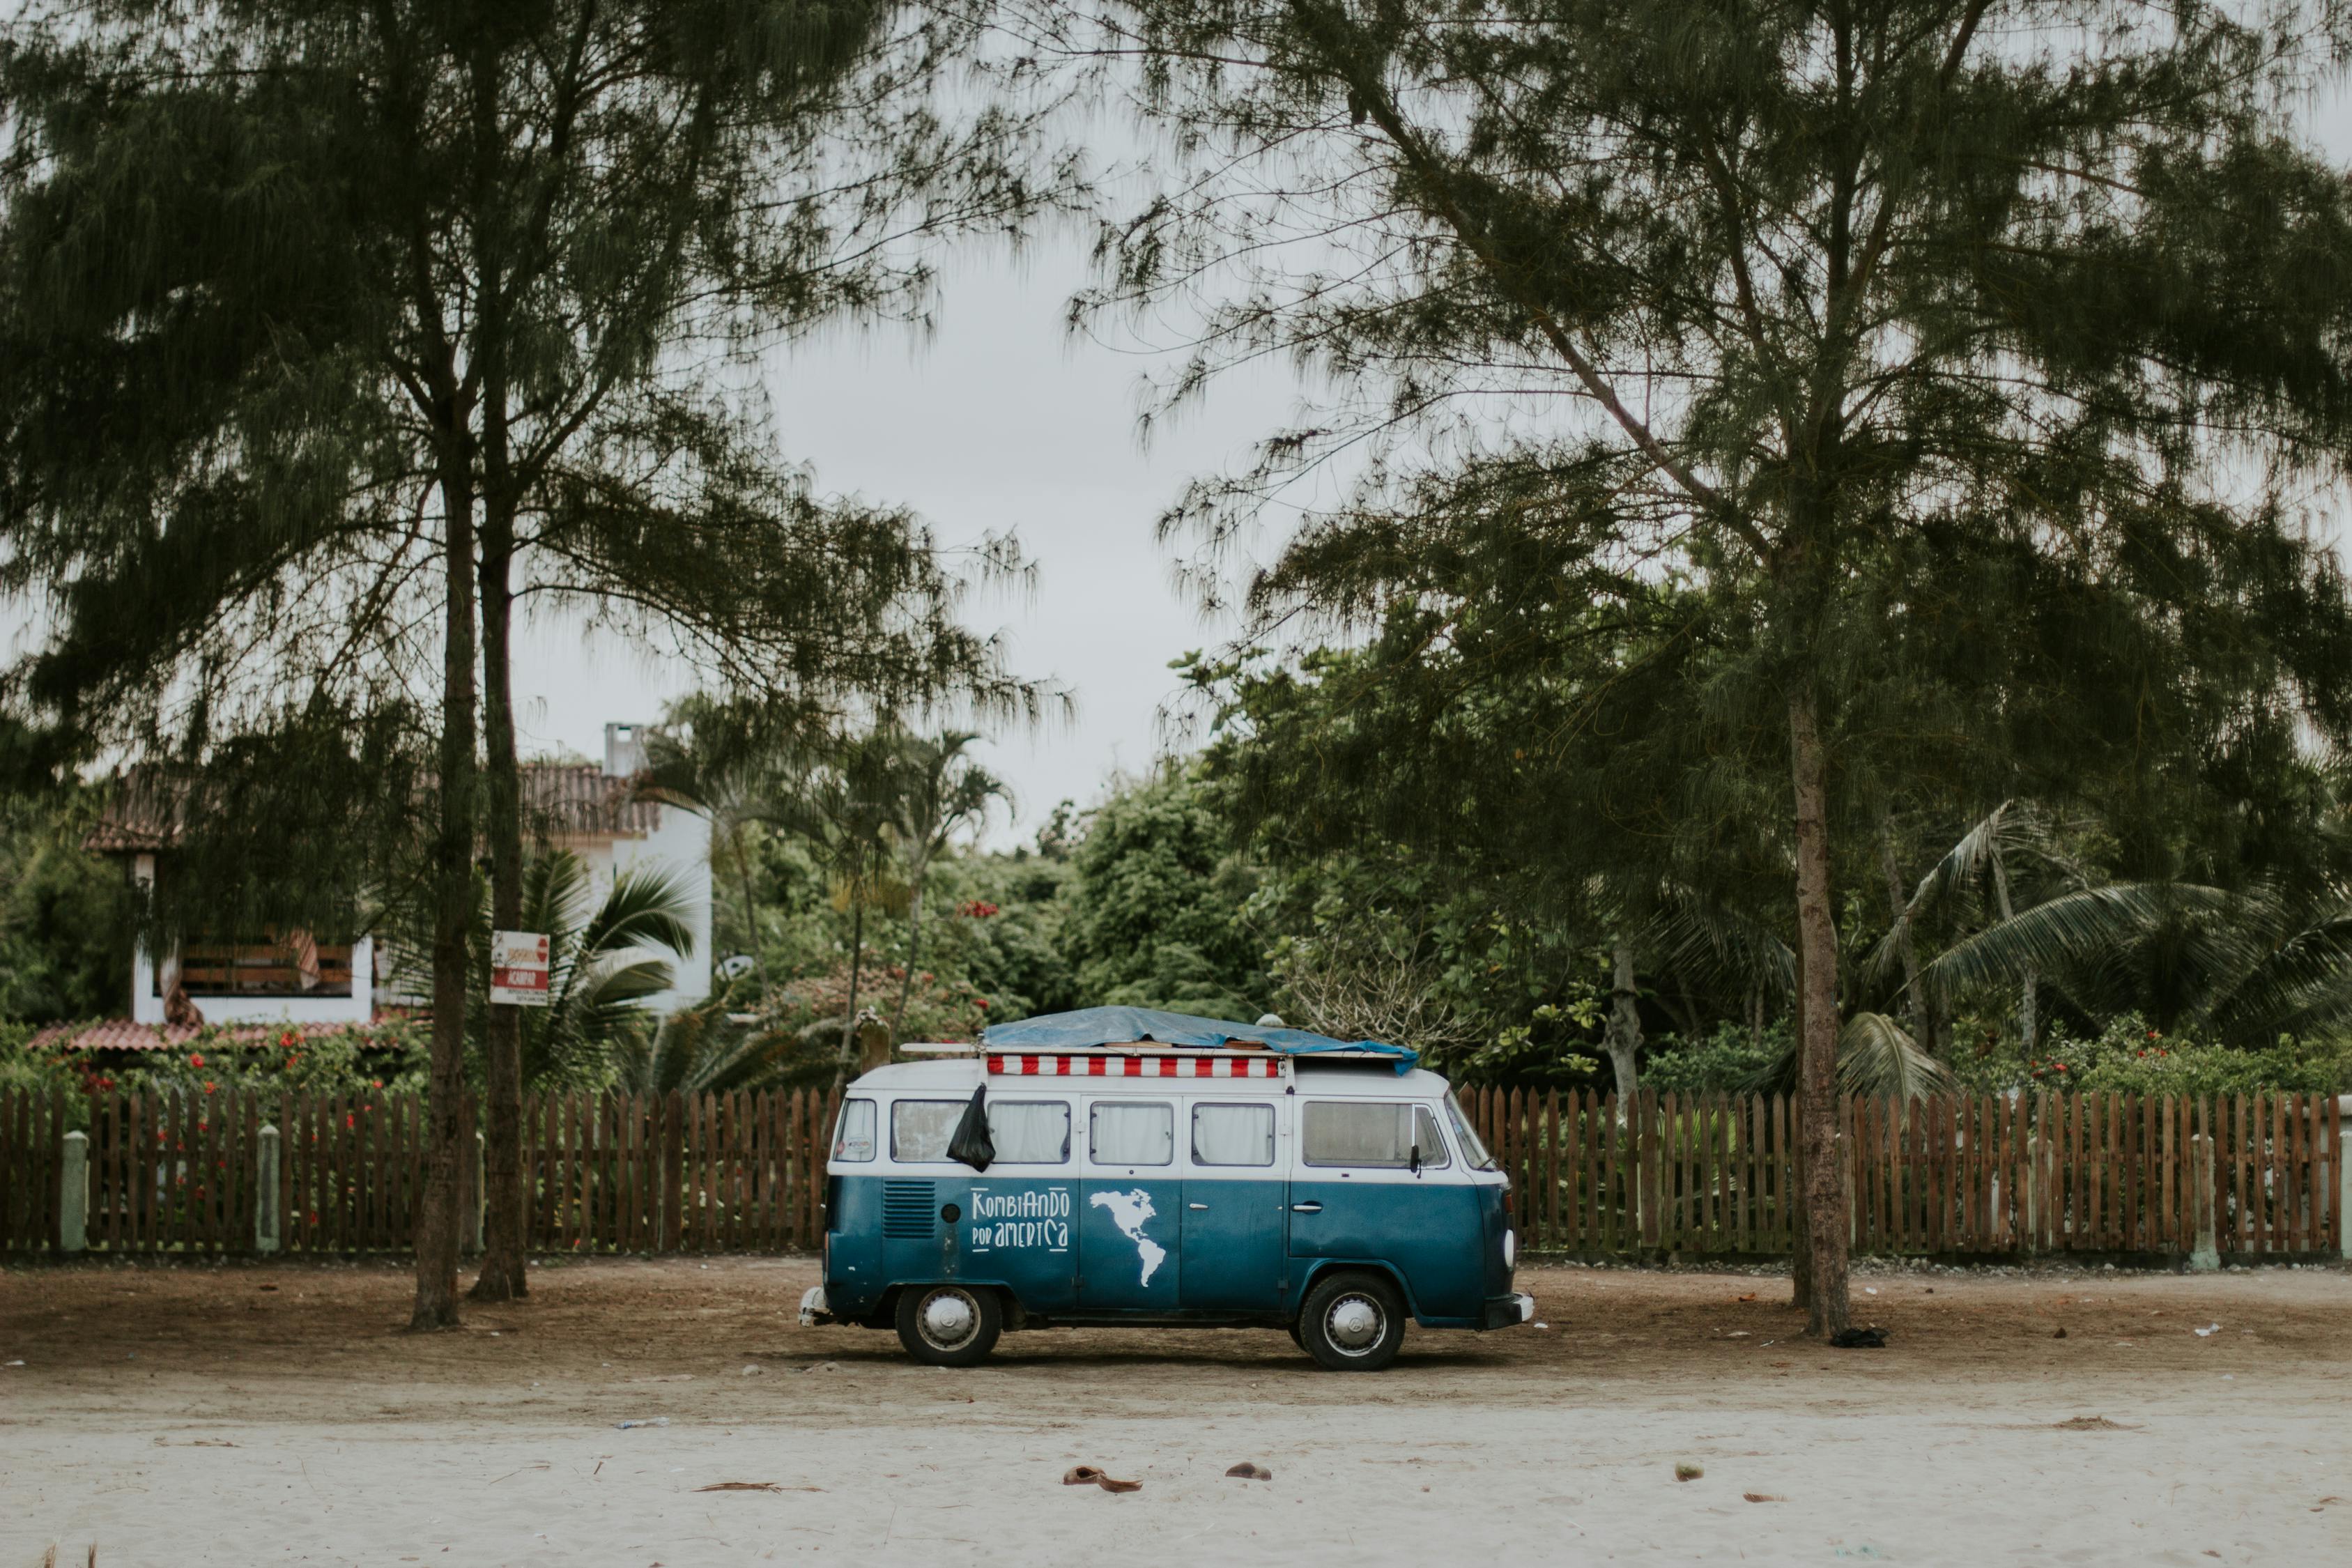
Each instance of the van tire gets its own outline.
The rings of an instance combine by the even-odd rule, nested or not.
[[[1406,1315],[1404,1303],[1397,1288],[1380,1275],[1365,1272],[1337,1273],[1318,1282],[1307,1293],[1296,1331],[1304,1348],[1327,1371],[1372,1372],[1383,1369],[1394,1360],[1402,1346]]]
[[[923,1364],[955,1367],[974,1365],[989,1356],[1002,1331],[1002,1307],[995,1289],[948,1282],[905,1287],[899,1293],[896,1314],[897,1332],[909,1357]]]

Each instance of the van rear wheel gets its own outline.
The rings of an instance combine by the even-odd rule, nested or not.
[[[1402,1347],[1406,1312],[1401,1295],[1387,1280],[1368,1272],[1336,1275],[1318,1283],[1307,1293],[1297,1326],[1297,1335],[1303,1346],[1324,1369],[1338,1371],[1379,1371],[1392,1363]]]
[[[936,1366],[971,1366],[988,1356],[1001,1334],[1002,1310],[994,1290],[950,1283],[907,1288],[899,1296],[896,1315],[898,1334],[905,1350],[916,1362]]]

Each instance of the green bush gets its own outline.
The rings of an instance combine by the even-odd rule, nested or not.
[[[257,1039],[235,1037],[226,1027],[209,1026],[178,1047],[142,1053],[133,1060],[32,1043],[33,1031],[22,1026],[0,1026],[0,1087],[67,1089],[74,1095],[153,1090],[204,1096],[247,1090],[267,1094],[291,1089],[341,1094],[422,1092],[426,1083],[427,1026],[419,1021],[403,1020],[310,1035],[289,1027]]]
[[[2126,1093],[2197,1097],[2273,1091],[2332,1094],[2352,1091],[2352,1038],[2303,1040],[2284,1036],[2270,1046],[2252,1049],[2229,1047],[2183,1035],[2167,1035],[2128,1014],[2089,1039],[2056,1034],[2028,1057],[2013,1055],[2014,1047],[1953,1063],[1965,1087],[1979,1091],[2012,1089]]]
[[[1640,1068],[1640,1087],[1663,1092],[1738,1092],[1786,1055],[1790,1041],[1788,1021],[1780,1019],[1768,1026],[1758,1037],[1743,1025],[1724,1023],[1712,1036],[1687,1041],[1665,1036]]]

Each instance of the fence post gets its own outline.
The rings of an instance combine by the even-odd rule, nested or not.
[[[485,1177],[486,1142],[483,1132],[478,1130],[473,1134],[471,1150],[469,1202],[465,1205],[461,1220],[461,1243],[463,1251],[469,1256],[480,1253],[486,1223],[487,1185]]]
[[[2190,1181],[2194,1238],[2188,1267],[2192,1272],[2211,1272],[2220,1269],[2220,1258],[2217,1243],[2213,1146],[2210,1136],[2198,1136],[2191,1139]]]
[[[58,1214],[58,1247],[60,1254],[78,1254],[86,1250],[89,1204],[88,1137],[84,1131],[70,1131],[64,1136],[60,1164],[61,1184]]]
[[[2021,1162],[2016,1174],[2020,1225],[2016,1250],[2021,1254],[2034,1253],[2039,1232],[2039,1217],[2042,1196],[2040,1140],[2039,1131],[2029,1131],[2021,1142]]]
[[[1834,1135],[1833,1143],[1849,1229],[1848,1245],[1850,1252],[1861,1241],[1860,1216],[1856,1202],[1856,1186],[1854,1163],[1855,1144],[1848,1131],[1851,1121],[1851,1100],[1842,1098],[1842,1107],[1847,1125],[1841,1125]]]
[[[2337,1184],[2336,1217],[2339,1258],[2352,1258],[2352,1127],[2343,1124],[2352,1121],[2352,1094],[2337,1098],[2336,1109],[2339,1124],[2336,1169]]]
[[[282,1247],[283,1215],[280,1201],[280,1165],[282,1155],[282,1139],[278,1127],[266,1122],[258,1129],[256,1145],[256,1176],[254,1218],[254,1245],[257,1254],[274,1254]]]

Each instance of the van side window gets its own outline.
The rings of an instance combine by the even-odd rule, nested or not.
[[[1456,1138],[1462,1145],[1466,1164],[1473,1170],[1491,1172],[1497,1168],[1490,1153],[1461,1109],[1453,1092],[1449,1089],[1444,1098],[1444,1104]]]
[[[893,1102],[891,1117],[891,1159],[902,1163],[952,1163],[947,1148],[968,1103],[962,1100],[902,1100]]]
[[[1193,1163],[1202,1166],[1271,1166],[1275,1162],[1275,1109],[1271,1104],[1199,1102],[1193,1106],[1192,1145]]]
[[[1105,1100],[1093,1103],[1090,1114],[1090,1154],[1097,1164],[1137,1166],[1171,1164],[1173,1160],[1173,1109],[1171,1103],[1138,1103]]]
[[[871,1162],[877,1155],[877,1110],[875,1101],[868,1099],[850,1099],[844,1101],[833,1154],[835,1160],[848,1163]]]
[[[997,1163],[1064,1163],[1069,1159],[1071,1116],[1068,1101],[1002,1101],[992,1100],[985,1103],[988,1125]]]
[[[1425,1106],[1410,1103],[1328,1100],[1308,1100],[1303,1109],[1302,1159],[1308,1165],[1367,1168],[1408,1168],[1417,1161],[1423,1170],[1450,1165],[1450,1156],[1433,1117]]]

